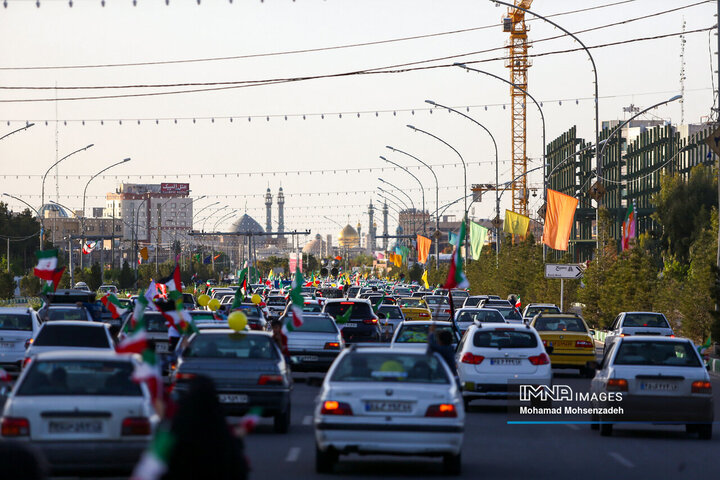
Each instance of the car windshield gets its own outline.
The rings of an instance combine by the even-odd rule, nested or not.
[[[537,347],[538,343],[534,333],[530,331],[500,330],[481,331],[477,331],[473,338],[473,344],[475,347],[496,348],[532,348]]]
[[[377,311],[377,315],[381,318],[396,319],[401,319],[403,318],[401,310],[395,306],[380,306]]]
[[[285,306],[287,302],[285,298],[286,297],[277,296],[275,297],[269,297],[267,303],[268,306]]]
[[[425,302],[422,298],[410,297],[408,298],[403,298],[397,301],[401,307],[416,308],[426,308],[427,306]]]
[[[41,329],[32,346],[43,347],[47,346],[70,347],[109,348],[111,347],[109,339],[104,328],[89,323],[88,326],[78,325],[55,325],[51,323],[46,323]]]
[[[580,318],[566,317],[561,318],[555,317],[543,317],[537,319],[534,326],[539,331],[552,331],[583,332],[588,332],[583,322]]]
[[[429,325],[425,324],[418,325],[412,324],[408,325],[404,324],[401,327],[395,340],[396,343],[428,343],[428,337]],[[455,338],[452,327],[448,325],[436,325],[436,334],[443,330],[447,331]]]
[[[164,317],[159,313],[145,313],[144,318],[146,322],[147,328],[147,333],[168,332],[168,326]]]
[[[30,331],[32,331],[32,323],[30,313],[0,313],[0,330]]]
[[[332,319],[324,316],[304,316],[302,325],[294,328],[293,332],[305,332],[328,333],[337,333],[338,331]]]
[[[412,293],[410,289],[402,288],[400,289],[395,289],[393,290],[393,294],[399,296],[404,296],[408,295],[408,297]]]
[[[527,308],[525,316],[530,318],[534,316],[539,313],[561,313],[559,308],[555,306],[531,306]]]
[[[473,307],[477,306],[484,297],[469,297],[464,301],[464,306],[471,307]]]
[[[192,318],[195,322],[202,321],[214,321],[215,319],[212,313],[212,312],[201,311],[195,312],[196,311],[193,311],[189,312]]]
[[[476,322],[474,321],[489,323],[505,323],[505,319],[498,311],[492,310],[471,310],[469,311],[463,311],[458,314],[457,322]]]
[[[435,356],[412,354],[382,353],[353,353],[343,357],[334,372],[331,381],[342,382],[391,382],[448,384],[449,380],[444,368]]]
[[[322,306],[318,303],[304,303],[303,308],[303,312],[312,313],[318,313],[322,312]]]
[[[352,306],[352,311],[350,315],[350,319],[368,319],[373,317],[372,309],[367,303],[361,302],[353,302],[350,301],[346,302],[332,302],[326,303],[324,311],[336,319],[338,315],[343,315]]]
[[[79,396],[142,396],[142,390],[138,383],[132,381],[133,365],[126,361],[65,360],[41,361],[33,362],[27,375],[19,387],[16,395],[21,396],[68,395]]]
[[[87,320],[87,316],[85,310],[80,308],[75,307],[67,308],[59,308],[53,307],[47,309],[47,318],[50,320]]]
[[[670,328],[664,316],[660,314],[646,313],[634,313],[630,314],[626,314],[623,323],[623,327],[642,327],[665,328]]]
[[[453,297],[453,299],[458,298],[468,298],[470,293],[464,290],[452,290],[451,293]]]
[[[490,308],[496,310],[507,320],[521,320],[522,318],[521,316],[514,307],[491,306]]]
[[[673,342],[667,341],[623,341],[620,345],[614,361],[614,365],[639,365],[662,366],[697,367],[701,365],[693,345],[686,341]]]
[[[202,333],[195,336],[183,353],[183,357],[188,358],[229,358],[252,359],[278,359],[276,348],[272,344],[272,339],[265,335],[249,335],[241,333]]]
[[[439,305],[443,304],[446,305],[449,303],[447,297],[438,297],[440,296],[432,297],[426,296],[424,298],[428,305]]]
[[[241,310],[248,316],[257,317],[261,317],[262,315],[261,311],[259,307],[255,305],[249,305],[243,304],[236,308],[232,310],[234,311],[239,309]]]

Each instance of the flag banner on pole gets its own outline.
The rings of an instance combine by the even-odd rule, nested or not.
[[[573,224],[574,216],[578,203],[578,199],[550,189],[547,189],[547,200],[545,221],[543,235],[543,243],[556,250],[568,251],[569,238]]]
[[[480,257],[481,251],[486,241],[488,232],[487,228],[483,226],[471,221],[470,224],[470,240],[471,250],[472,256],[474,260],[478,260]]]
[[[110,313],[113,319],[117,319],[126,313],[129,309],[122,306],[117,297],[113,293],[109,293],[101,297],[101,302]]]
[[[456,234],[453,232],[448,232],[448,240],[451,245],[456,246],[457,246],[458,242],[457,240],[458,238],[457,234]]]
[[[629,203],[627,213],[622,225],[622,239],[621,243],[623,251],[630,248],[630,240],[636,237],[636,216],[633,203]]]
[[[529,226],[530,218],[512,211],[506,209],[504,222],[503,231],[507,233],[525,236]]]
[[[425,288],[428,289],[429,289],[428,277],[428,273],[427,270],[425,270],[422,275],[421,279]]]
[[[37,251],[36,256],[38,260],[38,264],[34,269],[34,275],[42,280],[52,281],[55,275],[58,263],[57,255],[58,253],[57,249],[49,250]]]
[[[143,261],[147,261],[149,257],[148,248],[146,247],[142,247],[144,248],[140,249],[140,256]]]
[[[432,241],[432,240],[421,235],[417,235],[417,244],[418,258],[418,262],[424,264],[427,262],[428,257]]]
[[[448,272],[448,276],[444,288],[448,289],[457,288],[469,288],[469,283],[463,271],[463,261],[461,253],[462,249],[462,243],[465,237],[466,229],[465,222],[462,221],[458,238],[458,244],[455,248],[451,259],[451,263]]]
[[[302,311],[304,304],[304,299],[302,295],[303,276],[299,268],[296,268],[294,277],[292,281],[292,288],[290,293],[291,307],[291,314],[283,326],[283,331],[286,333],[294,330],[303,325],[303,316]]]
[[[180,271],[179,264],[176,263],[175,267],[172,274],[168,277],[158,281],[157,284],[160,285],[164,285],[166,288],[166,292],[167,296],[173,300],[177,300],[178,298],[182,298],[182,286],[181,275]]]
[[[96,248],[97,242],[88,242],[84,244],[83,243],[82,252],[84,254],[90,254]]]

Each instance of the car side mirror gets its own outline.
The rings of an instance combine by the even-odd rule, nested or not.
[[[546,346],[545,349],[548,354],[552,354],[554,350],[554,346]]]
[[[594,337],[595,335],[595,330],[591,329],[592,330],[589,330],[590,335]]]

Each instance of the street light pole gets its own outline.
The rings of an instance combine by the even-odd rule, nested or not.
[[[437,177],[432,167],[417,157],[409,153],[395,148],[391,146],[385,146],[392,151],[401,153],[414,159],[429,169],[433,175],[435,183],[436,201],[436,213],[435,217],[436,221],[435,250],[435,262],[436,270],[439,269],[439,237],[440,233],[439,220],[439,185]]]
[[[499,160],[497,143],[491,132],[482,124],[473,118],[453,108],[435,102],[431,100],[427,100],[424,102],[437,107],[444,108],[451,112],[458,114],[471,121],[482,128],[490,137],[494,145],[495,157],[495,172],[496,180],[495,185],[496,207],[496,217],[499,222],[500,216],[500,197],[498,192],[499,186]],[[499,256],[499,246],[500,240],[499,227],[496,223],[495,229],[496,243],[496,257]]]
[[[18,197],[7,193],[4,193],[1,195],[9,197],[21,202],[31,209],[31,210],[35,212],[38,217],[41,226],[40,239],[40,250],[43,250],[43,241],[42,236],[44,229],[44,220],[40,214],[38,210],[33,207],[27,202]],[[8,257],[8,264],[9,262],[9,255]]]
[[[423,133],[439,141],[444,144],[451,149],[457,154],[460,159],[462,163],[464,175],[464,193],[467,193],[467,172],[466,163],[464,159],[457,149],[444,140],[440,138],[433,134],[421,129],[417,128],[412,125],[408,125],[406,126],[414,131]],[[467,237],[467,229],[466,232],[466,238],[463,239],[466,245],[465,254],[465,263],[467,263],[468,252],[466,239]],[[467,198],[465,198],[465,202],[464,209],[466,213],[464,220],[467,225]]]
[[[406,168],[398,164],[387,159],[383,155],[378,157],[386,162],[396,166],[404,171],[413,177],[418,183],[421,189],[422,197],[422,213],[423,219],[425,214],[425,204],[424,187],[420,180]],[[426,233],[426,226],[427,222],[425,220],[423,223],[423,232]]]
[[[22,127],[17,129],[6,134],[1,137],[0,136],[0,140],[2,140],[11,135],[27,129],[35,125],[34,123],[30,123]]]
[[[90,183],[98,176],[108,170],[114,167],[125,163],[131,160],[130,158],[126,158],[109,166],[103,169],[91,177],[86,184],[83,193],[83,202],[81,222],[81,237],[84,247],[85,224],[85,220],[86,216],[85,213],[86,195],[87,189]],[[80,261],[80,268],[83,269],[83,259],[81,254]]]
[[[378,187],[379,190],[394,197],[404,205],[406,212],[409,210],[407,204],[392,192],[382,189],[382,187]],[[379,178],[377,179],[396,189],[401,191],[410,201],[410,204],[414,211],[414,206],[411,199],[403,191],[399,189],[395,186]],[[414,216],[413,218],[413,222],[412,226],[413,230],[417,230],[416,229],[414,221]]]

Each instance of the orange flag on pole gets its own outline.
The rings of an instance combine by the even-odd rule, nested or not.
[[[578,203],[578,199],[550,189],[547,189],[547,200],[545,222],[543,234],[543,243],[556,250],[567,251],[569,238],[573,224],[574,216]]]
[[[431,239],[425,237],[418,234],[417,237],[418,262],[425,264],[427,261],[430,248],[432,242]]]

